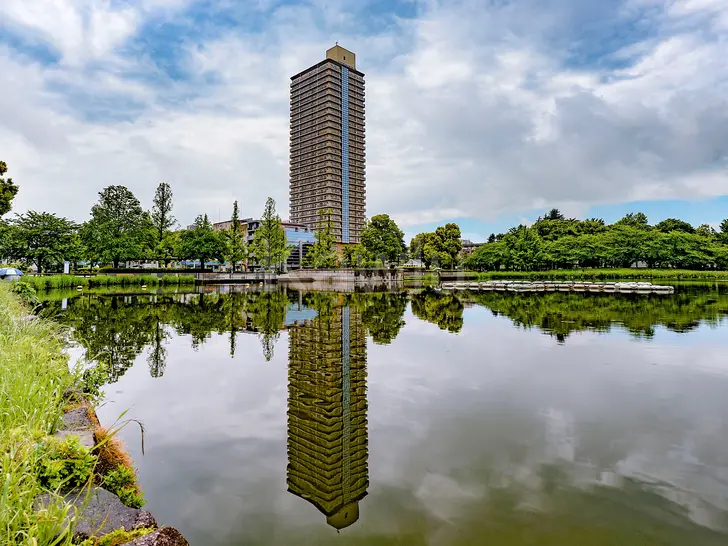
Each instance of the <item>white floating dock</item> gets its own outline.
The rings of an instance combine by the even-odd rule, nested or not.
[[[475,282],[463,281],[442,283],[441,287],[443,290],[480,291],[538,292],[582,292],[627,293],[658,294],[672,294],[675,290],[673,286],[665,285],[657,285],[647,282],[569,282],[492,280],[484,282]]]

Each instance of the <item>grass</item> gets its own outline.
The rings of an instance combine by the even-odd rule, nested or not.
[[[723,280],[728,281],[728,271],[707,271],[668,269],[659,269],[616,268],[612,269],[578,269],[520,272],[497,271],[477,273],[472,277],[473,273],[468,271],[469,277],[477,280],[498,279],[496,278],[509,279],[560,280],[606,280],[629,279],[678,280]]]
[[[439,279],[437,273],[433,272],[427,272],[420,274],[415,274],[409,273],[405,268],[404,273],[404,280],[407,281],[421,282],[425,283],[432,282],[436,283]]]
[[[30,546],[68,546],[72,544],[72,525],[66,527],[65,522],[72,508],[60,501],[41,511],[36,511],[35,499],[45,492],[57,493],[85,484],[101,484],[116,493],[127,506],[140,507],[144,502],[131,461],[120,441],[114,438],[115,431],[101,428],[89,403],[82,399],[72,400],[64,395],[79,382],[80,374],[69,371],[68,358],[64,353],[66,340],[60,326],[52,322],[29,316],[29,310],[10,289],[12,283],[0,283],[0,544]],[[72,436],[63,441],[49,436],[56,431],[64,411],[85,406],[96,427],[96,448],[90,452],[78,444],[78,440]],[[101,539],[93,544],[108,544]]]
[[[188,285],[196,283],[194,277],[189,275],[174,276],[170,275],[159,277],[152,275],[120,275],[116,276],[100,275],[89,277],[79,277],[71,275],[55,275],[51,276],[27,276],[22,279],[37,291],[42,291],[81,287],[86,288],[116,286],[146,286],[150,287],[174,285]]]
[[[0,392],[0,544],[41,545],[45,544],[70,545],[72,540],[63,531],[63,521],[69,509],[55,506],[47,511],[39,512],[34,511],[34,499],[43,492],[36,473],[35,446],[46,435],[53,432],[59,421],[64,403],[63,392],[72,386],[74,377],[69,373],[67,356],[63,353],[64,339],[58,325],[41,319],[27,320],[28,310],[10,291],[9,283],[0,283]]]

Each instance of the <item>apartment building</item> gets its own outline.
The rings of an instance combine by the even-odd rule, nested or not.
[[[365,171],[365,99],[364,74],[356,69],[356,55],[337,44],[326,52],[326,59],[291,77],[290,104],[290,218],[292,222],[303,224],[314,230],[318,224],[320,211],[330,210],[337,241],[344,244],[357,243],[364,225],[366,210]]]

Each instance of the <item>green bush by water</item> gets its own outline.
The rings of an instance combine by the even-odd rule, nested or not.
[[[22,300],[28,304],[32,305],[37,303],[37,294],[35,289],[28,283],[24,281],[18,281],[13,284],[11,291],[15,294]]]
[[[112,470],[106,474],[103,479],[103,485],[109,491],[117,495],[125,505],[135,508],[141,508],[145,503],[142,492],[140,493],[136,485],[136,476],[133,470],[123,466],[119,466],[116,470]]]
[[[69,436],[64,439],[49,437],[43,440],[36,448],[37,474],[41,486],[52,491],[80,487],[86,485],[90,478],[96,463],[96,459],[86,447],[82,446],[77,436]]]
[[[51,276],[26,277],[21,281],[30,285],[37,291],[44,291],[79,287],[86,288],[116,286],[143,286],[154,287],[164,285],[187,285],[194,284],[195,280],[193,276],[187,275],[176,276],[170,275],[159,277],[152,275],[120,275],[116,276],[100,275],[89,277],[81,277],[70,275],[55,275]]]

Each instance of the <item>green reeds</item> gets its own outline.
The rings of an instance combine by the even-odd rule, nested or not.
[[[62,413],[64,391],[73,385],[73,377],[69,372],[67,356],[63,354],[64,341],[58,326],[42,319],[28,319],[28,309],[10,291],[9,283],[0,283],[0,544],[40,545],[45,544],[70,545],[72,540],[63,529],[63,521],[68,512],[67,508],[53,507],[46,511],[36,512],[33,501],[43,492],[36,474],[36,443],[56,427]]]
[[[117,286],[146,286],[151,287],[177,285],[191,285],[196,281],[192,275],[167,275],[160,277],[152,275],[133,275],[98,275],[90,277],[81,277],[69,275],[38,276],[40,277],[26,276],[22,279],[38,291],[45,291],[80,287],[85,288]]]

